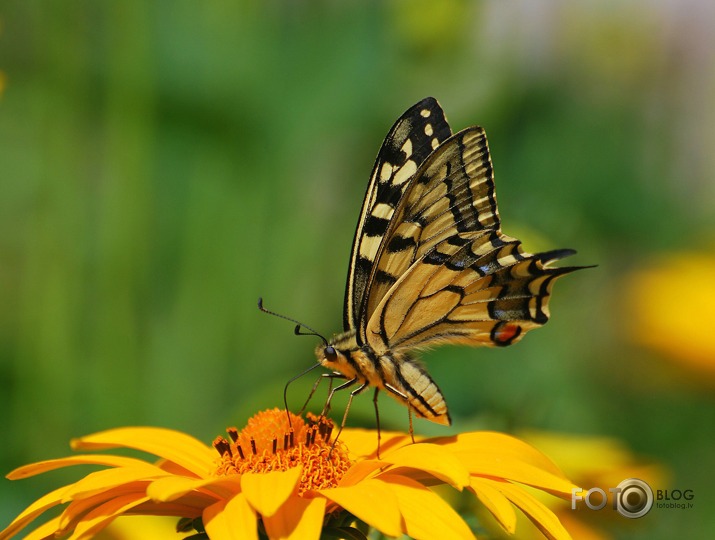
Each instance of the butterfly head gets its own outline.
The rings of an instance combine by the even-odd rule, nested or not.
[[[322,343],[316,347],[315,352],[319,364],[330,370],[337,371],[344,371],[340,368],[347,364],[347,362],[345,354],[331,343]]]
[[[327,369],[339,372],[350,378],[359,376],[359,370],[355,364],[360,361],[355,356],[359,356],[357,344],[354,331],[350,331],[334,336],[328,341],[320,344],[316,347],[315,352],[319,364]]]

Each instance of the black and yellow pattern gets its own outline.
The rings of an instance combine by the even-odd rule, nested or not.
[[[438,102],[428,97],[406,111],[389,132],[379,152],[364,201],[352,249],[344,307],[344,332],[315,350],[321,364],[347,378],[343,388],[359,383],[352,396],[370,387],[386,390],[422,417],[441,424],[450,424],[447,407],[440,390],[424,369],[410,357],[412,350],[445,343],[496,346],[515,344],[530,329],[543,325],[549,318],[548,304],[554,279],[580,267],[549,268],[550,262],[575,253],[571,250],[559,250],[533,255],[522,250],[520,241],[501,233],[491,163],[484,129],[473,126],[453,135]]]

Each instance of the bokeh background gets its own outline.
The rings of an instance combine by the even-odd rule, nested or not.
[[[715,396],[715,37],[715,5],[708,0],[568,1],[412,1],[54,2],[9,0],[0,9],[0,470],[68,453],[69,438],[121,425],[155,425],[180,429],[209,442],[228,425],[241,426],[255,410],[281,405],[284,382],[313,363],[316,338],[294,337],[290,323],[258,313],[256,299],[327,334],[340,330],[346,267],[355,224],[375,154],[391,123],[410,105],[429,94],[439,98],[455,131],[477,123],[488,130],[504,232],[521,237],[529,251],[568,247],[579,249],[573,264],[599,264],[556,283],[551,322],[514,347],[497,350],[444,347],[423,356],[447,397],[455,424],[450,430],[417,420],[418,433],[442,434],[472,429],[495,429],[530,437],[588,489],[642,473],[659,489],[693,490],[692,510],[654,509],[642,520],[625,520],[612,511],[563,513],[600,538],[706,538],[715,535]],[[78,474],[64,471],[21,482],[0,481],[0,527],[41,494]],[[407,429],[406,410],[384,398],[381,411],[386,428]],[[355,402],[349,425],[374,426],[371,399],[365,396]],[[291,385],[289,397],[297,409],[313,379]]]

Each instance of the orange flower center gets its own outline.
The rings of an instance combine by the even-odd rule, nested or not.
[[[309,413],[307,420],[278,408],[257,413],[249,419],[246,426],[240,432],[235,428],[226,429],[231,441],[219,436],[214,440],[213,445],[221,456],[214,474],[220,476],[248,473],[262,473],[274,471],[284,471],[297,466],[303,466],[297,494],[302,495],[306,490],[336,487],[343,476],[352,465],[346,448],[340,443],[330,443],[330,437],[333,427],[333,422],[324,416],[318,417]]]

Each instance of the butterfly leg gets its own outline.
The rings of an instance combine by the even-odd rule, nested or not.
[[[379,411],[378,404],[379,387],[375,387],[375,393],[374,391],[373,402],[375,411],[377,434],[377,450],[376,454],[378,459],[380,459],[380,452],[381,432]]]
[[[413,426],[413,418],[412,409],[413,411],[411,404],[408,403],[407,407],[408,411],[409,427],[409,432],[413,445],[415,442]]]
[[[369,383],[365,380],[359,387],[352,391],[351,391],[341,423],[339,430],[335,437],[332,447],[334,447],[346,423],[353,398],[369,387]],[[353,378],[334,389],[329,399],[332,398],[332,394],[336,391],[347,388],[357,382],[358,378]]]
[[[329,413],[332,399],[335,393],[341,390],[346,389],[353,385],[359,380],[355,377],[346,381],[346,382],[334,388],[330,391],[322,412],[321,415],[325,416]],[[330,378],[332,383],[332,378],[346,378],[345,376],[339,373],[330,373],[323,376]]]
[[[409,426],[409,432],[411,439],[414,444],[415,441],[414,437],[413,424],[413,417],[412,413],[413,409],[409,400],[407,396],[396,388],[389,384],[385,383],[384,385],[387,390],[405,402],[405,404],[408,410]],[[379,417],[378,419],[378,443],[379,441]],[[375,401],[376,412],[377,416],[377,403]]]
[[[323,379],[322,373],[316,380],[311,389],[304,403],[296,415],[301,416],[315,393],[320,383]]]
[[[320,383],[323,379],[328,378],[329,382],[328,393],[330,393],[332,389],[332,383],[333,379],[338,378],[346,379],[344,375],[336,373],[325,373],[320,375],[318,379],[315,382],[306,400],[301,408],[297,414],[298,416],[302,415],[316,391]],[[324,408],[322,415],[324,416],[325,410]]]

